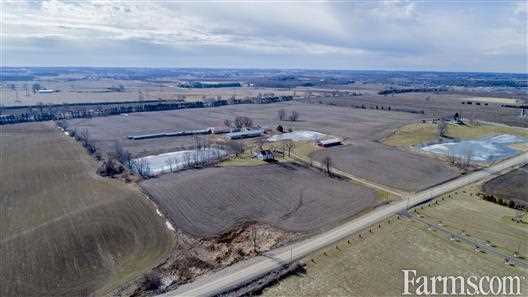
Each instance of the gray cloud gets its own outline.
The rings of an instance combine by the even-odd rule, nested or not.
[[[493,2],[488,4],[465,2],[382,1],[376,2],[319,2],[315,3],[285,2],[212,2],[124,1],[90,0],[84,1],[48,0],[27,2],[3,1],[0,8],[5,11],[3,36],[8,59],[4,63],[10,65],[56,65],[208,67],[271,67],[362,69],[394,69],[527,72],[527,11],[525,2]]]

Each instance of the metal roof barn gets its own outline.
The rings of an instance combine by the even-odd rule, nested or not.
[[[264,132],[264,130],[262,129],[258,129],[254,130],[251,130],[238,132],[234,132],[226,134],[225,137],[227,139],[233,140],[234,139],[239,139],[248,138],[257,137],[261,136]]]

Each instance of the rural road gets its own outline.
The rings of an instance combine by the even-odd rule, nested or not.
[[[210,274],[191,283],[184,285],[173,291],[160,295],[164,297],[185,296],[209,296],[218,294],[252,281],[292,261],[298,260],[315,251],[349,236],[354,233],[383,220],[408,208],[464,186],[504,173],[503,171],[528,163],[528,152],[516,157],[500,162],[493,166],[458,178],[418,193],[403,197],[403,200],[383,206],[353,220],[328,231],[297,243],[270,251],[261,256],[255,257],[238,263],[220,271]]]

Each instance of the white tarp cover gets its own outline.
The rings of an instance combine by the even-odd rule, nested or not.
[[[269,141],[279,141],[283,140],[302,141],[310,141],[322,139],[328,136],[328,135],[321,133],[313,131],[293,131],[295,132],[290,132],[271,136],[268,140]]]
[[[206,161],[214,160],[226,156],[227,152],[223,150],[211,148],[204,148],[206,149],[192,150],[188,150],[166,153],[158,155],[153,155],[131,160],[133,164],[139,164],[144,163],[148,164],[148,171],[149,175],[157,175],[163,173],[172,172],[183,169],[188,165],[192,165]]]
[[[478,140],[467,140],[456,142],[448,142],[421,147],[422,150],[436,154],[445,155],[450,155],[461,158],[471,155],[471,159],[474,161],[487,162],[501,160],[516,155],[518,151],[508,146],[517,143],[528,143],[527,139],[512,135],[506,134],[490,137],[485,137]]]

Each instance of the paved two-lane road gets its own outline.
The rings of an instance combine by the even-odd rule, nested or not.
[[[163,297],[186,296],[209,296],[221,293],[228,289],[237,287],[242,284],[252,281],[278,268],[282,265],[302,258],[309,254],[346,237],[371,225],[381,221],[403,210],[464,186],[501,174],[505,171],[521,165],[528,164],[528,152],[516,157],[506,160],[488,168],[458,178],[413,195],[407,196],[401,201],[378,208],[349,222],[321,234],[297,243],[271,251],[263,255],[236,264],[220,271],[211,274],[192,283],[184,285],[175,290],[162,295]]]

